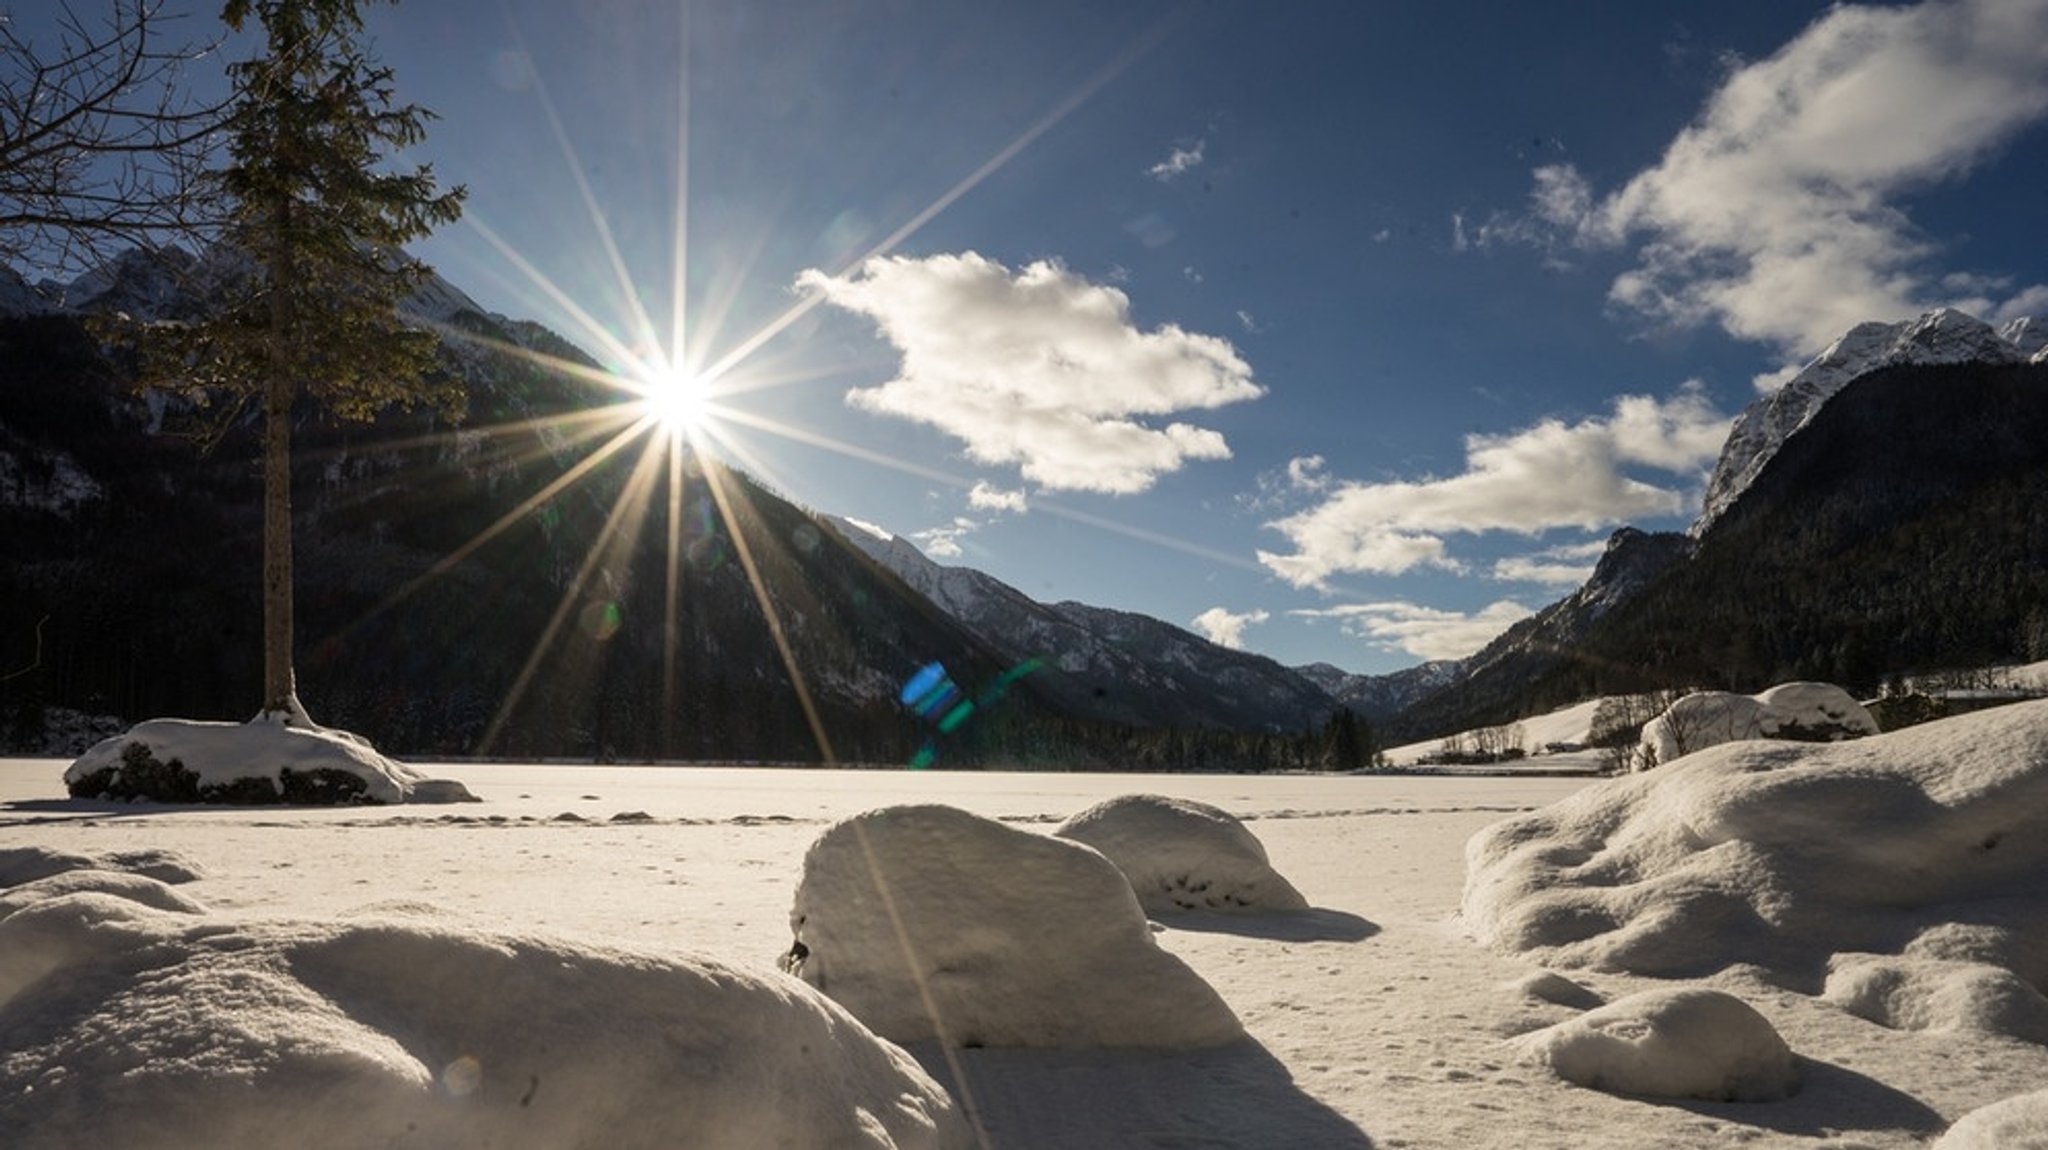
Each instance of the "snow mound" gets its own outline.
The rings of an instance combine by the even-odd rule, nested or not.
[[[1877,734],[1880,728],[1869,712],[1842,688],[1827,683],[1796,682],[1777,685],[1752,697],[1716,691],[1686,694],[1644,726],[1641,739],[1652,763],[1663,764],[1707,747],[1747,739],[1780,738],[1807,741],[1837,741]]]
[[[1641,992],[1560,1024],[1512,1040],[1524,1059],[1544,1066],[1574,1084],[1603,1091],[1651,1097],[1754,1102],[1782,1100],[1799,1090],[1799,1076],[1791,1051],[1769,1021],[1742,1000],[1714,989],[1690,987]]]
[[[92,747],[66,770],[63,780],[73,797],[174,802],[327,804],[474,801],[474,797],[458,782],[431,779],[412,767],[380,754],[359,736],[266,714],[242,724],[171,719],[152,719]]]
[[[2048,1150],[2048,1089],[2005,1099],[1978,1109],[1963,1116],[1933,1145],[1932,1150]]]
[[[98,892],[118,896],[159,910],[198,913],[205,908],[161,881],[144,875],[86,867],[62,872],[26,882],[0,891],[0,921],[37,902],[79,892]]]
[[[2048,997],[2009,969],[1981,962],[1860,954],[1839,955],[1831,964],[1823,996],[1850,1013],[1896,1030],[1967,1031],[1999,1034],[2048,1045]]]
[[[1714,747],[1652,772],[1596,783],[1549,808],[1494,824],[1468,841],[1463,918],[1480,942],[1548,965],[1685,976],[1750,962],[1817,984],[1835,953],[1866,952],[2008,963],[2015,974],[2039,985],[2048,948],[2048,891],[2037,880],[2048,864],[2048,837],[2032,832],[2048,815],[2048,701],[2018,704],[1845,743],[1736,742]]]
[[[1271,866],[1262,843],[1234,816],[1209,804],[1151,794],[1132,794],[1108,799],[1064,821],[1053,834],[1092,847],[1107,857],[1125,874],[1145,911],[1156,914],[1194,911],[1239,912],[1307,910],[1307,899]]]
[[[797,939],[784,966],[841,1003],[878,1033],[901,1042],[939,1039],[963,1046],[1201,1048],[1242,1038],[1242,1025],[1216,992],[1184,963],[1159,947],[1129,882],[1114,864],[1093,849],[1059,838],[1027,832],[947,806],[912,805],[883,808],[846,819],[827,829],[808,849],[790,920]]]
[[[879,1040],[836,1005],[794,980],[714,964],[403,922],[252,922],[155,908],[108,891],[81,891],[38,900],[0,921],[0,1022],[7,1035],[7,1057],[0,1061],[0,1125],[14,1150],[116,1145],[135,1149],[408,1146],[483,1148],[822,1146],[949,1149],[973,1144],[949,1097],[903,1051]]]
[[[1592,1009],[1604,1005],[1605,1000],[1597,993],[1577,982],[1551,971],[1537,971],[1508,983],[1506,989],[1522,997],[1580,1010]]]
[[[42,847],[0,848],[0,888],[13,887],[39,879],[76,870],[118,871],[142,875],[168,883],[185,883],[203,877],[203,869],[177,852],[151,849],[114,852],[97,856],[88,856]]]

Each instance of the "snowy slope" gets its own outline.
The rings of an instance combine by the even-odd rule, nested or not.
[[[1958,310],[1943,308],[1909,322],[1860,324],[1827,348],[1779,390],[1747,407],[1738,417],[1709,482],[1702,512],[1690,532],[1699,537],[1742,495],[1789,438],[1810,423],[1823,404],[1854,380],[1881,367],[1979,362],[1992,363],[2048,362],[2048,322],[2020,318],[1998,329]]]
[[[829,515],[825,520],[854,545],[1012,660],[1041,659],[1068,693],[1068,702],[1086,709],[1098,718],[1144,726],[1294,732],[1323,723],[1335,704],[1326,688],[1266,657],[1219,646],[1184,629],[1147,616],[1070,602],[1044,605],[984,572],[934,563],[909,542]]]

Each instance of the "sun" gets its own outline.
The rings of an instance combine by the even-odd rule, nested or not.
[[[636,389],[641,393],[640,403],[649,417],[665,430],[684,433],[695,431],[704,423],[707,413],[707,389],[703,381],[694,373],[685,368],[675,367],[654,372]]]

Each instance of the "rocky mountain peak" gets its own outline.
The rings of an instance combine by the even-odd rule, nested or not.
[[[1708,485],[1703,508],[1690,533],[1697,538],[1735,502],[1790,437],[1809,424],[1823,405],[1852,381],[1878,368],[1902,365],[2023,362],[2048,355],[2048,325],[2032,319],[2016,320],[1999,329],[1954,308],[1942,308],[1912,320],[1893,323],[1869,322],[1858,325],[1831,344],[1777,391],[1752,403],[1737,418]]]

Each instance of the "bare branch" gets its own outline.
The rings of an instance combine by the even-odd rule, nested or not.
[[[219,40],[167,43],[167,28],[181,18],[165,11],[165,0],[117,0],[96,21],[85,18],[67,1],[34,40],[11,20],[0,16],[0,260],[35,266],[53,274],[103,262],[109,247],[188,240],[203,242],[207,222],[218,217],[208,170],[231,114],[231,91],[223,80],[209,98],[195,94],[194,82],[208,83],[201,64],[212,59]]]

